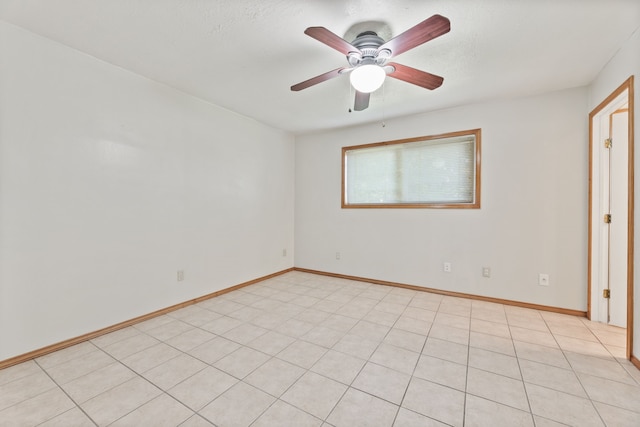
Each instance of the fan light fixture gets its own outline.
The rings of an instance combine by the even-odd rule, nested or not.
[[[373,92],[380,88],[384,82],[386,76],[386,72],[381,66],[374,64],[364,64],[356,67],[350,74],[350,81],[352,85],[358,92],[367,93]]]

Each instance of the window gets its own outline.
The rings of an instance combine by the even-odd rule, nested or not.
[[[348,147],[342,148],[342,208],[480,208],[480,159],[481,129],[466,131]]]

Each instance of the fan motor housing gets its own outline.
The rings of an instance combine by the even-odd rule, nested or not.
[[[360,52],[351,52],[347,55],[347,59],[351,66],[355,66],[359,64],[364,60],[370,60],[366,62],[374,62],[379,65],[384,65],[391,55],[390,51],[386,49],[379,51],[378,48],[386,42],[373,31],[365,31],[357,35],[355,40],[351,43],[354,47],[358,48]]]

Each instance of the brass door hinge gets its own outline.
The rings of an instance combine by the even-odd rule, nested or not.
[[[609,299],[610,297],[610,289],[604,289],[603,292],[603,298]]]
[[[612,221],[612,215],[610,214],[605,214],[604,217],[604,223],[610,224]]]
[[[605,148],[609,149],[610,148],[612,147],[612,140],[611,138],[607,138],[606,140],[605,138],[604,144]]]

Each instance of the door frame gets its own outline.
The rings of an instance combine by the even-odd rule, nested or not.
[[[588,279],[587,302],[587,317],[591,320],[592,274],[593,240],[593,213],[594,203],[599,204],[599,200],[594,200],[593,192],[594,140],[599,135],[594,135],[594,120],[609,104],[626,91],[628,95],[629,116],[628,125],[628,200],[627,263],[627,326],[626,355],[627,359],[631,359],[633,344],[633,292],[634,282],[633,278],[634,270],[633,262],[634,236],[634,117],[634,76],[631,76],[594,109],[589,115],[589,199],[588,222]]]

